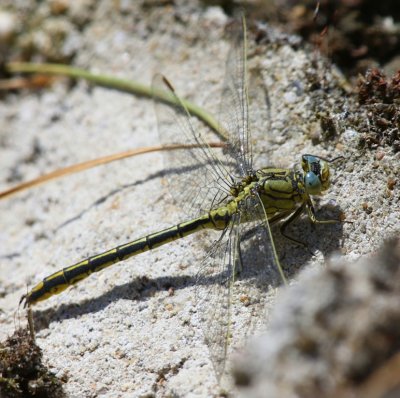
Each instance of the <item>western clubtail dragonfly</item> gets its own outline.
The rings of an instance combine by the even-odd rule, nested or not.
[[[246,306],[248,318],[262,319],[262,308],[271,268],[276,267],[284,279],[276,253],[269,224],[282,220],[281,233],[293,241],[300,243],[286,234],[285,228],[306,209],[312,223],[330,223],[336,220],[316,220],[311,195],[318,195],[327,190],[330,184],[329,160],[314,155],[302,155],[301,167],[293,169],[267,168],[253,169],[252,145],[248,111],[248,89],[246,77],[246,29],[244,18],[242,24],[238,24],[232,35],[232,43],[228,56],[219,112],[221,131],[226,135],[227,141],[224,150],[216,150],[208,146],[205,136],[167,79],[159,74],[153,78],[153,91],[167,92],[173,100],[174,106],[159,102],[155,104],[161,141],[170,144],[179,141],[192,145],[192,149],[166,154],[167,166],[178,172],[169,177],[171,191],[188,215],[188,220],[173,226],[127,243],[64,268],[45,278],[22,297],[21,301],[30,306],[59,293],[89,276],[113,264],[205,229],[220,231],[220,237],[213,242],[200,267],[196,281],[196,298],[200,320],[218,379],[223,374],[229,342],[232,334],[232,310],[234,305]],[[243,248],[250,240],[252,252],[261,260],[259,265],[252,264],[251,257],[243,252]]]

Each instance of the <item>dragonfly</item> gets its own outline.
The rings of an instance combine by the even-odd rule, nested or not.
[[[251,132],[249,121],[248,87],[246,73],[247,51],[245,18],[236,24],[231,33],[231,45],[228,55],[218,114],[220,127],[227,139],[224,149],[211,148],[207,143],[207,133],[196,118],[192,117],[184,103],[166,77],[157,74],[153,79],[153,92],[167,93],[171,101],[168,105],[159,101],[155,102],[160,140],[165,144],[183,140],[191,149],[165,154],[167,168],[175,172],[167,175],[171,193],[187,215],[186,221],[126,243],[62,269],[46,277],[21,298],[24,305],[30,307],[61,292],[92,274],[131,257],[156,248],[203,230],[213,230],[220,234],[211,244],[200,265],[195,284],[198,316],[218,380],[222,376],[233,331],[233,310],[236,305],[244,307],[249,326],[255,320],[263,319],[263,307],[272,272],[279,272],[281,279],[286,280],[274,246],[270,225],[278,221],[283,221],[280,228],[282,235],[298,244],[303,244],[286,233],[286,227],[306,210],[312,223],[332,223],[338,220],[318,220],[316,216],[311,196],[320,195],[330,187],[330,163],[336,161],[308,154],[302,156],[301,165],[292,169],[268,167],[254,169]]]

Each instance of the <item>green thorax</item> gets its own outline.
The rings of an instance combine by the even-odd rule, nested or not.
[[[296,209],[299,203],[303,203],[307,200],[308,196],[305,191],[304,184],[302,180],[302,174],[293,170],[274,168],[265,168],[257,171],[254,176],[245,178],[232,188],[232,199],[224,205],[210,212],[210,217],[216,229],[224,229],[229,223],[232,216],[239,211],[241,205],[251,196],[257,192],[262,201],[267,215],[269,219],[278,214],[283,213],[290,213]],[[246,222],[246,216],[244,213],[243,217],[242,222]]]
[[[278,213],[294,211],[298,204],[303,203],[307,200],[308,196],[305,190],[302,173],[294,170],[274,168],[265,168],[256,172],[258,179],[259,193],[267,214],[269,218]]]

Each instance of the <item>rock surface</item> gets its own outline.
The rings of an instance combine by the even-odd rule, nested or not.
[[[223,388],[218,386],[196,315],[193,282],[205,249],[218,235],[199,234],[114,266],[35,307],[34,316],[37,329],[37,342],[43,351],[44,360],[54,373],[66,381],[65,390],[68,396],[135,396],[216,396],[226,390],[236,392],[229,378]],[[250,108],[256,166],[274,165],[290,167],[297,163],[302,153],[312,153],[331,158],[343,154],[347,159],[334,167],[332,189],[317,202],[317,213],[322,218],[345,216],[351,223],[311,226],[306,216],[290,227],[290,233],[303,239],[315,255],[282,239],[275,227],[276,246],[290,283],[295,284],[299,270],[321,268],[333,252],[351,260],[375,251],[384,238],[399,231],[399,184],[388,188],[388,178],[399,179],[399,155],[384,147],[378,161],[370,151],[361,152],[357,147],[358,133],[352,121],[357,118],[358,106],[343,87],[343,79],[311,49],[304,49],[299,39],[259,25],[257,45],[251,32],[249,39],[248,67],[251,78],[261,72],[261,84],[269,91],[270,113],[265,113],[265,103],[254,103]],[[21,295],[45,276],[84,258],[181,221],[184,217],[170,199],[163,175],[162,154],[154,153],[101,167],[47,184],[0,202],[0,339],[5,339],[24,318],[22,309],[16,313]],[[89,15],[86,8],[78,36],[72,37],[74,65],[96,72],[133,79],[149,85],[153,74],[160,71],[168,77],[180,95],[214,112],[218,106],[226,56],[229,45],[223,30],[230,19],[219,8],[201,7],[195,2],[121,2],[98,1]],[[12,93],[4,97],[0,109],[0,188],[5,188],[58,168],[131,148],[155,145],[159,143],[152,101],[80,82],[72,85],[63,79],[41,92]],[[275,301],[275,288],[271,288],[267,299],[266,318]],[[235,327],[241,331],[240,316]]]

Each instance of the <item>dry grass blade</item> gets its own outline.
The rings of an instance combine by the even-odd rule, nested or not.
[[[192,149],[196,145],[173,144],[175,145],[144,147],[130,150],[110,155],[79,163],[63,168],[54,171],[29,181],[24,182],[13,187],[0,192],[0,200],[11,196],[18,193],[45,183],[49,181],[92,168],[113,162],[119,160],[143,154],[160,151],[182,150],[187,149]],[[224,147],[225,143],[208,143],[209,147],[219,148]]]
[[[40,75],[41,74],[33,76],[27,78],[17,77],[8,79],[4,79],[0,80],[0,91],[16,90],[27,89],[41,89],[49,86],[55,81],[60,78],[59,77]]]

